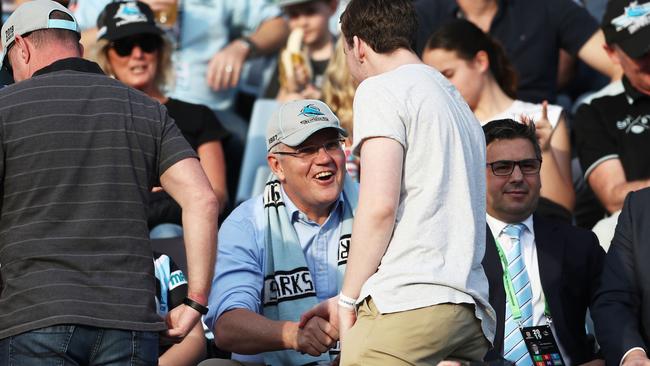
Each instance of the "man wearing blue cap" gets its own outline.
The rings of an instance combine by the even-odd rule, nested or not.
[[[206,308],[214,257],[217,205],[215,197],[195,155],[161,105],[142,94],[103,74],[97,64],[81,59],[82,50],[77,23],[66,8],[51,0],[34,0],[19,6],[2,27],[3,67],[10,68],[17,83],[0,90],[0,178],[3,193],[0,211],[0,266],[2,280],[0,296],[0,364],[36,365],[51,364],[113,365],[158,364],[158,331],[178,342],[189,332]],[[187,296],[183,304],[171,311],[165,321],[157,316],[155,301],[156,287],[146,219],[146,198],[153,185],[160,185],[182,206],[189,272]]]

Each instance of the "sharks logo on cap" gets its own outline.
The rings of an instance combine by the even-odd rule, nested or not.
[[[642,28],[650,24],[650,3],[647,3],[640,5],[635,1],[624,9],[624,13],[616,18],[612,19],[611,24],[615,27],[617,32],[627,28],[629,34],[633,34]]]
[[[309,117],[322,116],[325,114],[321,112],[319,108],[318,108],[312,104],[308,104],[308,105],[302,108],[298,116],[302,115],[306,117]]]
[[[137,2],[130,2],[121,4],[114,16],[114,19],[122,19],[116,23],[117,28],[118,27],[125,24],[140,22],[147,22],[147,17],[140,10],[136,3]]]

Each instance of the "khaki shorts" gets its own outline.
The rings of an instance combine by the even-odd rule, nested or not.
[[[475,317],[473,304],[453,304],[447,303],[401,312],[380,314],[371,298],[367,298],[359,306],[357,320],[355,324],[346,335],[343,344],[341,365],[348,366],[357,365],[361,366],[384,365],[435,365],[439,362],[446,359],[473,361],[481,361],[488,350],[489,344],[482,331],[480,321]]]

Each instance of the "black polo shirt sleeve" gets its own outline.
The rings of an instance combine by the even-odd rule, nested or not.
[[[577,154],[584,173],[585,180],[587,180],[589,175],[598,165],[607,160],[619,158],[616,137],[610,134],[602,115],[595,107],[589,104],[584,104],[578,110],[574,119],[574,129]]]
[[[555,23],[554,29],[557,29],[558,40],[561,48],[573,55],[576,55],[582,47],[598,29],[599,25],[596,19],[592,17],[584,7],[577,4],[571,0],[547,0],[546,4],[550,15],[549,20]]]

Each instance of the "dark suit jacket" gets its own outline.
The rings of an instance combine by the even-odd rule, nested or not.
[[[556,331],[556,337],[570,357],[573,364],[579,364],[597,358],[587,337],[585,330],[585,315],[598,285],[605,254],[596,237],[591,231],[571,226],[565,223],[534,215],[534,227],[540,278],[544,294],[550,309]],[[489,301],[497,313],[497,327],[495,336],[494,347],[486,356],[486,360],[498,359],[503,353],[504,326],[506,299],[503,282],[503,272],[493,235],[488,226],[486,242],[486,252],[482,263],[489,282]]]
[[[601,280],[601,285],[597,292],[592,313],[596,328],[596,335],[600,344],[608,365],[618,365],[623,355],[633,347],[641,347],[647,350],[650,345],[650,188],[628,194],[625,201],[611,245],[606,258]]]

